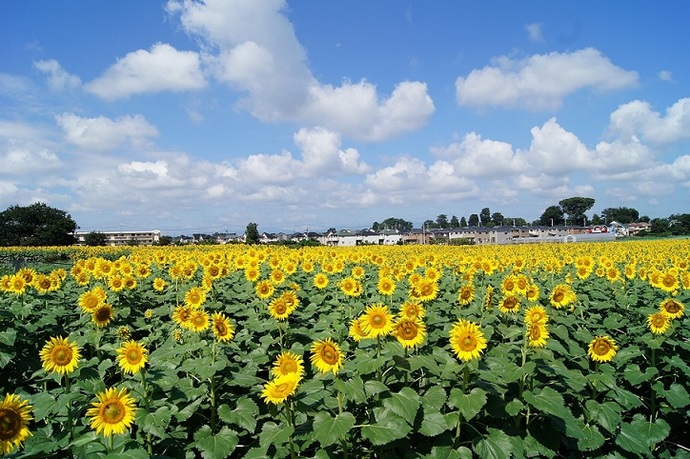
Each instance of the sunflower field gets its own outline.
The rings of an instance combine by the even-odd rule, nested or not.
[[[0,283],[0,452],[7,457],[136,458],[365,458],[690,457],[690,329],[684,307],[690,299],[690,240],[510,246],[416,246],[295,249],[237,245],[197,247],[71,248],[63,267],[44,265],[5,268]],[[21,253],[11,248],[0,255],[11,258]],[[32,248],[31,257],[40,257],[41,248]]]

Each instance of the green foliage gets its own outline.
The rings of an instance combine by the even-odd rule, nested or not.
[[[107,243],[107,237],[104,233],[92,231],[84,235],[84,241],[85,245],[90,246],[105,246]]]
[[[533,262],[524,263],[531,252],[513,247],[363,248],[339,270],[331,269],[333,248],[291,250],[281,247],[218,246],[185,248],[133,248],[124,259],[116,249],[82,248],[80,261],[93,256],[148,265],[151,271],[133,290],[111,291],[103,278],[92,276],[89,285],[80,285],[69,275],[58,290],[41,294],[29,288],[24,294],[0,293],[0,391],[21,394],[33,405],[32,434],[18,457],[132,458],[311,457],[499,458],[542,457],[682,457],[688,445],[687,419],[690,414],[690,338],[687,315],[674,320],[668,332],[656,336],[647,329],[647,318],[669,294],[639,276],[611,281],[604,275],[577,276],[578,249],[597,254],[594,264],[612,262],[622,273],[632,257],[641,267],[647,257],[660,269],[677,262],[686,273],[690,244],[680,241],[668,252],[650,243],[612,244],[608,246],[539,246]],[[388,298],[377,291],[380,270],[398,268],[410,257],[436,259],[412,270],[422,276],[431,265],[439,269],[438,296],[424,304],[427,335],[421,347],[405,350],[393,336],[356,342],[348,337],[348,326],[370,303],[384,303],[397,313],[410,294],[409,277],[398,278],[396,291]],[[203,308],[209,312],[222,312],[230,317],[236,334],[230,343],[216,342],[210,329],[199,333],[176,326],[170,315],[191,287],[202,284],[207,262],[214,259],[228,270],[211,284]],[[269,300],[261,300],[236,260],[246,260],[253,249],[262,280],[269,277],[273,257],[281,261],[312,260],[315,270],[296,269],[276,291],[295,290],[301,304],[286,322],[273,319],[268,312]],[[127,388],[138,404],[134,428],[110,441],[92,432],[85,413],[97,393],[109,387]],[[260,397],[276,357],[286,349],[303,357],[306,371],[295,395],[277,406]],[[43,371],[37,353],[50,336],[68,336],[79,344],[83,356],[76,371],[66,379]],[[489,344],[479,359],[464,363],[456,359],[449,345],[449,328],[459,317],[478,322]],[[496,306],[502,299],[503,279],[518,272],[525,275],[542,293],[532,304],[522,297],[519,314],[502,313]],[[116,350],[123,341],[121,326],[150,350],[145,374],[126,375],[117,367]],[[311,342],[328,337],[340,344],[346,360],[338,374],[321,375],[309,362]],[[79,295],[100,284],[117,313],[111,324],[100,330],[78,306]],[[548,309],[550,338],[542,349],[526,346],[523,310],[534,303]],[[594,336],[611,334],[620,349],[612,361],[596,364],[587,357],[587,346]],[[567,280],[578,297],[572,308],[555,309],[548,300],[555,286]],[[338,287],[356,265],[364,267],[361,296],[346,297]],[[189,277],[172,279],[170,267],[192,260],[198,268]],[[473,302],[461,307],[456,300],[459,288],[471,282],[475,289]],[[330,284],[324,291],[312,285],[315,273],[327,270]],[[690,301],[690,290],[680,287],[673,298],[687,305]],[[162,292],[150,287],[157,276],[170,283]],[[611,249],[623,251],[612,258],[598,255]],[[483,270],[475,266],[478,261],[497,261]],[[660,259],[657,253],[674,253],[675,261]],[[491,286],[494,290],[494,302],[485,303]]]
[[[0,213],[0,246],[61,246],[70,245],[75,242],[73,234],[77,228],[77,224],[67,212],[50,207],[43,203],[36,203],[25,207],[14,205]]]

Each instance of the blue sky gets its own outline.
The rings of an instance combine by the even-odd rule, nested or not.
[[[171,235],[195,232],[244,231],[248,222],[257,222],[260,231],[293,231],[367,227],[392,216],[414,222],[415,226],[442,213],[466,218],[484,208],[532,221],[564,197],[587,196],[597,199],[590,215],[609,207],[633,207],[652,218],[690,212],[690,69],[687,46],[690,41],[690,20],[685,2],[562,2],[542,1],[446,2],[374,1],[290,2],[270,0],[67,2],[39,1],[4,3],[0,31],[0,209],[40,201],[69,212],[83,230],[158,229]]]

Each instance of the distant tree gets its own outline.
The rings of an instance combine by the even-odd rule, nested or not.
[[[173,241],[173,238],[170,236],[160,236],[158,243],[158,245],[163,246],[167,246],[172,245]]]
[[[505,217],[504,220],[504,225],[509,226],[527,226],[527,222],[524,218],[520,217]]]
[[[650,226],[650,231],[657,234],[661,233],[665,233],[669,232],[669,220],[664,218],[655,218],[650,221],[651,228]]]
[[[107,237],[104,233],[92,231],[84,235],[84,241],[85,245],[90,246],[103,246],[107,245]]]
[[[547,207],[544,212],[538,220],[539,224],[545,226],[560,225],[564,224],[564,213],[561,207],[556,205]]]
[[[336,228],[332,227],[327,230],[327,233],[335,233],[337,232]]]
[[[501,212],[493,212],[491,216],[491,222],[496,226],[501,226],[505,224],[504,219],[505,221],[505,219]]]
[[[463,215],[460,220],[460,227],[464,228],[468,226],[468,224],[466,219]]]
[[[448,219],[446,214],[441,214],[437,216],[436,220],[436,224],[438,228],[442,228],[444,229],[449,227]]]
[[[605,224],[605,222],[603,218],[602,218],[597,214],[593,214],[593,215],[590,222],[593,225],[600,225]]]
[[[403,232],[411,231],[413,227],[413,223],[405,220],[401,218],[390,217],[378,224],[378,228],[372,226],[373,231],[380,231],[385,229],[396,230]],[[374,222],[375,226],[378,222]]]
[[[246,226],[245,237],[245,242],[248,244],[255,244],[259,243],[260,236],[258,230],[258,224],[251,222]]]
[[[377,232],[382,228],[380,223],[376,221],[374,223],[373,221],[372,227],[371,225],[372,230]]]
[[[470,215],[468,222],[468,226],[472,227],[476,227],[479,226],[479,216],[475,213],[474,213]]]
[[[423,222],[422,227],[428,229],[432,229],[437,228],[436,223],[435,221],[428,219]]]
[[[585,213],[595,205],[595,199],[586,197],[571,197],[559,201],[559,204],[563,212],[567,215],[572,224],[584,224]]]
[[[640,222],[650,223],[651,220],[649,216],[643,215],[645,216],[641,216],[638,220]]]
[[[673,214],[669,216],[669,221],[671,225],[671,230],[673,234],[690,234],[690,214],[684,213],[686,214]]]
[[[36,203],[25,207],[14,205],[0,213],[0,246],[61,246],[70,245],[75,243],[74,233],[78,227],[76,223],[67,212],[47,206],[45,203]]]
[[[601,213],[603,218],[608,222],[616,221],[623,224],[627,224],[637,222],[639,218],[639,213],[636,209],[632,208],[624,207],[619,207],[617,208],[610,208],[604,209]]]
[[[460,227],[460,223],[457,217],[458,216],[453,215],[451,218],[450,223],[450,227],[453,228],[458,228]]]
[[[481,222],[482,226],[487,226],[488,224],[491,220],[491,213],[490,208],[486,207],[481,210],[481,211],[479,215],[479,218]]]

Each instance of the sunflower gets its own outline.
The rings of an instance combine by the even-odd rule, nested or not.
[[[282,296],[276,298],[271,301],[268,307],[270,315],[274,318],[278,320],[287,320],[293,310],[294,309],[289,308]]]
[[[262,392],[261,396],[267,403],[280,404],[296,392],[300,379],[299,375],[295,373],[290,373],[278,377],[266,383]]]
[[[184,300],[185,304],[191,308],[199,308],[206,300],[206,291],[200,287],[196,286],[189,289],[185,294]]]
[[[659,288],[666,292],[673,292],[679,289],[679,282],[676,270],[667,270],[662,274],[657,286]]]
[[[479,358],[483,350],[488,346],[484,335],[477,324],[460,318],[453,326],[450,332],[450,343],[453,350],[459,360],[466,362],[476,358]]]
[[[382,304],[372,304],[374,305],[369,305],[362,316],[362,321],[364,330],[370,337],[375,338],[381,336],[385,336],[391,333],[393,329],[393,318],[387,306]]]
[[[674,299],[665,299],[660,305],[660,311],[667,316],[672,319],[679,318],[683,316],[685,308],[683,304],[678,301]]]
[[[16,448],[21,448],[23,443],[31,434],[28,428],[28,424],[32,417],[32,408],[27,401],[22,399],[17,395],[8,393],[0,404],[0,454],[4,455],[10,453]]]
[[[351,297],[355,297],[361,294],[362,290],[361,286],[358,280],[352,277],[345,277],[340,283],[340,288],[343,293],[347,296]]]
[[[290,374],[297,374],[301,378],[304,372],[304,366],[302,357],[295,353],[287,351],[283,351],[276,359],[273,365],[272,372],[274,377],[284,376]]]
[[[668,330],[670,326],[671,320],[667,315],[662,312],[657,312],[649,315],[647,320],[647,324],[652,333],[657,334],[663,334]]]
[[[382,276],[379,280],[377,286],[378,292],[383,295],[389,296],[393,294],[396,288],[396,283],[391,277],[387,276]]]
[[[153,280],[153,287],[156,291],[160,292],[164,291],[167,285],[167,282],[163,279],[159,277],[158,277]]]
[[[87,410],[86,414],[90,419],[90,424],[92,429],[96,430],[97,434],[102,434],[107,437],[117,434],[124,434],[133,422],[135,417],[136,407],[135,401],[124,388],[118,391],[116,388],[109,388],[97,395],[98,401],[92,403],[92,407]]]
[[[486,309],[490,309],[492,308],[495,289],[492,285],[488,285],[487,288],[485,297],[484,302],[484,308]]]
[[[475,289],[472,284],[468,284],[463,286],[460,290],[458,294],[458,301],[462,306],[467,305],[471,303],[474,299]]]
[[[253,266],[248,266],[244,271],[244,276],[248,281],[253,282],[257,281],[259,279],[260,275],[260,271],[257,267]]]
[[[410,293],[410,297],[418,300],[423,302],[427,302],[432,300],[436,298],[438,294],[438,286],[436,281],[425,278],[423,278],[413,286]]]
[[[111,276],[108,280],[108,285],[111,290],[115,292],[119,292],[123,290],[125,287],[124,283],[124,279],[119,275]]]
[[[588,354],[594,362],[609,362],[616,354],[618,348],[614,340],[607,336],[598,336],[589,343]]]
[[[362,317],[359,318],[356,318],[351,320],[348,334],[351,338],[357,342],[361,341],[362,339],[371,338],[364,330]]]
[[[426,336],[426,328],[424,323],[418,319],[400,318],[395,323],[393,327],[393,334],[402,345],[404,348],[408,348],[420,346],[423,343]]]
[[[79,298],[78,303],[81,309],[85,312],[91,313],[104,303],[104,298],[100,293],[94,289],[85,292],[81,294]]]
[[[504,298],[499,305],[499,309],[502,313],[509,314],[511,313],[514,314],[518,312],[520,308],[520,301],[518,297],[513,295],[509,295],[504,297]]]
[[[147,358],[148,352],[146,348],[134,340],[130,340],[123,343],[121,347],[117,349],[118,358],[118,363],[120,367],[125,373],[134,374],[142,370],[147,362]]]
[[[343,357],[339,345],[329,338],[325,340],[317,341],[312,344],[311,349],[311,363],[322,373],[332,372],[336,375],[343,362]]]
[[[81,356],[78,346],[74,343],[69,342],[69,338],[55,337],[51,337],[49,341],[43,347],[39,354],[41,359],[43,368],[48,372],[53,372],[66,375],[73,372],[78,367],[78,361]]]
[[[190,322],[192,315],[193,310],[189,306],[183,305],[179,305],[173,310],[172,317],[173,321],[183,328],[190,328]]]
[[[285,274],[282,270],[278,269],[275,269],[271,271],[270,275],[270,279],[273,284],[277,286],[282,285],[285,280]]]
[[[420,303],[411,301],[407,301],[401,306],[400,315],[401,317],[413,319],[421,319],[425,316],[426,312],[424,307]]]
[[[226,342],[232,340],[234,334],[234,330],[229,320],[229,318],[222,313],[214,313],[212,317],[212,327],[214,335],[217,340],[221,342]]]
[[[32,283],[37,273],[33,268],[25,267],[20,269],[16,272],[16,276],[22,277],[27,285],[33,284]]]
[[[9,292],[19,295],[24,293],[26,289],[27,283],[24,277],[20,275],[16,274],[11,276],[10,277],[9,288]]]
[[[202,309],[195,309],[197,310],[192,310],[188,325],[190,329],[196,332],[201,332],[205,330],[209,327],[210,323],[210,319],[208,313]]]
[[[352,276],[356,279],[358,279],[362,278],[365,274],[366,273],[363,267],[358,265],[354,267],[353,267],[351,272]]]
[[[96,309],[91,312],[92,320],[97,327],[102,328],[108,325],[114,317],[115,313],[113,306],[109,304],[106,303],[99,305]]]
[[[505,277],[502,282],[501,287],[504,295],[512,295],[516,292],[517,288],[516,281],[516,277],[512,274]]]
[[[530,347],[540,348],[544,347],[549,336],[546,326],[546,322],[527,322],[527,335],[528,343]]]
[[[136,289],[137,285],[137,281],[135,277],[128,275],[123,278],[123,282],[124,288],[128,290],[132,290]]]
[[[533,306],[527,309],[525,313],[525,322],[529,324],[538,323],[545,323],[548,319],[548,315],[543,307],[536,305],[538,306]]]
[[[270,298],[273,294],[275,290],[274,284],[268,280],[263,280],[258,283],[255,288],[257,296],[261,299],[266,299]]]
[[[556,308],[559,309],[568,305],[574,302],[577,298],[575,293],[569,285],[561,283],[557,285],[552,292],[550,299],[551,304]]]
[[[37,274],[32,283],[32,285],[37,292],[41,294],[44,294],[50,291],[52,286],[51,278],[47,275],[42,273],[41,274]]]
[[[329,281],[329,277],[322,273],[317,273],[319,274],[316,274],[313,281],[315,287],[321,290],[325,288],[328,285]]]
[[[11,284],[12,276],[11,276],[7,274],[0,277],[0,291],[7,292],[11,292]]]
[[[533,302],[538,300],[540,295],[540,291],[539,287],[535,284],[532,284],[528,286],[528,287],[525,295],[528,301]]]

